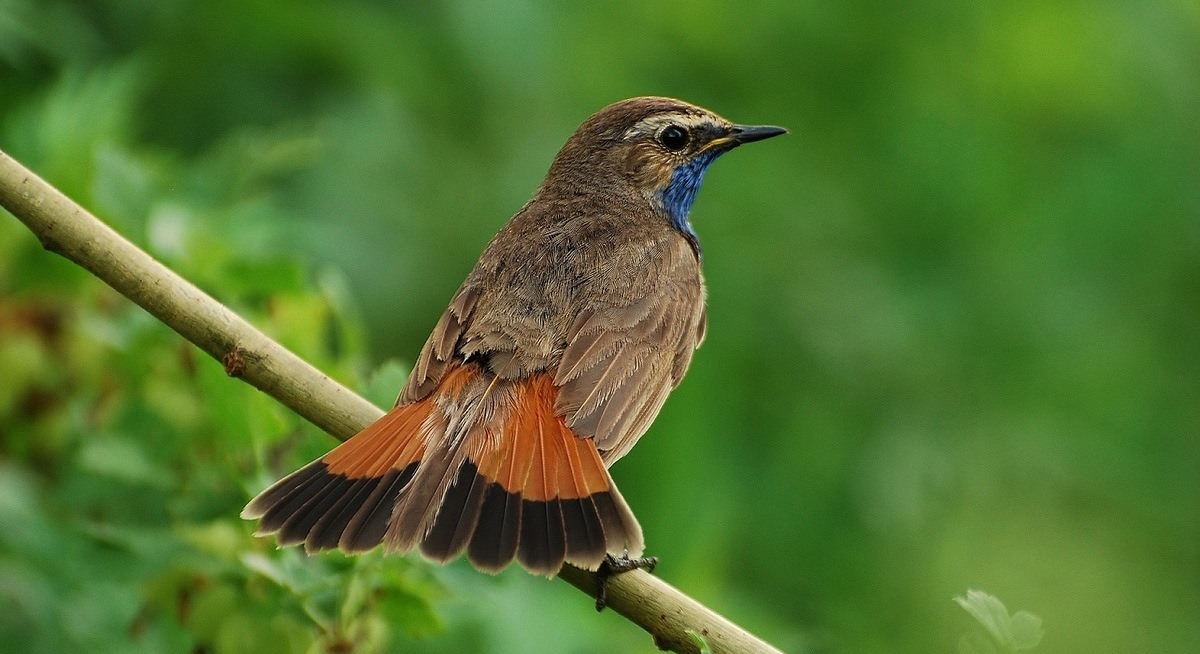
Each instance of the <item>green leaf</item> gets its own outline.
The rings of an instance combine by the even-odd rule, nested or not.
[[[999,654],[995,641],[985,633],[979,630],[974,630],[964,635],[960,638],[957,650],[959,654]]]
[[[1036,647],[1040,642],[1044,634],[1041,618],[1027,611],[1021,610],[1014,614],[1011,619],[1012,639],[1012,647],[1016,650],[1027,650]]]
[[[147,157],[139,157],[127,149],[113,144],[102,144],[97,147],[95,176],[92,183],[96,214],[117,230],[138,235],[160,188],[160,172]]]
[[[969,589],[965,597],[957,597],[953,599],[971,615],[991,638],[994,644],[1004,651],[1017,651],[1031,649],[1039,643],[1043,634],[1041,619],[1026,611],[1019,611],[1016,615],[1010,616],[1004,604],[996,597],[983,591]],[[975,639],[964,638],[960,645],[960,651],[983,653],[996,650],[981,649],[982,645]]]
[[[389,359],[377,368],[370,376],[363,391],[365,397],[378,406],[387,407],[392,406],[397,395],[406,382],[409,372],[409,368],[395,359]]]
[[[241,556],[241,561],[246,568],[251,571],[267,578],[279,586],[286,587],[290,586],[287,574],[277,560],[271,558],[263,554],[255,552],[250,552]]]
[[[79,453],[79,463],[80,467],[96,474],[116,480],[139,483],[162,487],[168,487],[172,481],[169,473],[157,466],[145,456],[145,452],[135,443],[125,438],[98,438],[85,443]]]
[[[1008,644],[1011,640],[1010,619],[1007,610],[1001,601],[995,597],[985,592],[976,590],[968,590],[965,597],[954,597],[955,601],[974,617],[979,624],[1000,644]]]
[[[692,629],[685,630],[685,632],[696,646],[700,654],[712,654],[712,650],[704,636]]]
[[[377,611],[389,625],[404,632],[411,637],[429,636],[443,631],[443,624],[433,607],[427,599],[416,594],[399,588],[389,588],[386,593],[381,594],[377,606]]]

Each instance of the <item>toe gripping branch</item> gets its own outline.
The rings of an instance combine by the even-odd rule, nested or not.
[[[632,559],[625,556],[616,557],[606,553],[605,558],[596,571],[597,586],[595,607],[598,612],[603,611],[607,603],[607,587],[611,578],[623,573],[638,569],[644,569],[648,572],[653,572],[658,562],[657,557],[644,557]]]

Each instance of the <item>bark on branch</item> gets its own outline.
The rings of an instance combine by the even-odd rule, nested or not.
[[[83,267],[219,361],[229,373],[258,388],[336,438],[345,440],[384,413],[263,334],[236,314],[141,250],[5,153],[0,150],[0,204],[26,225],[46,248]],[[714,653],[776,653],[780,651],[651,574],[637,570],[614,577],[608,587],[608,606],[651,634],[659,648],[695,654],[699,650],[689,631],[702,635]],[[593,597],[596,585],[594,574],[566,566],[558,576]]]

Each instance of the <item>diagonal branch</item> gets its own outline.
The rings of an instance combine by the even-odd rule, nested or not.
[[[226,371],[264,392],[336,438],[344,440],[381,416],[383,412],[263,334],[236,314],[141,250],[12,158],[0,150],[0,204],[25,224],[48,249],[83,267],[225,365]],[[608,587],[608,606],[651,634],[659,648],[691,653],[699,650],[689,631],[702,635],[714,653],[779,653],[773,647],[649,573],[637,570],[614,577]],[[596,575],[567,566],[560,573],[561,579],[594,596]]]

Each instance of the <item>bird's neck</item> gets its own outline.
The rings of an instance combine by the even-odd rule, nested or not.
[[[674,226],[686,235],[694,242],[697,238],[689,219],[691,210],[707,169],[719,153],[709,152],[700,155],[676,167],[668,183],[657,191],[657,196],[662,208]]]

